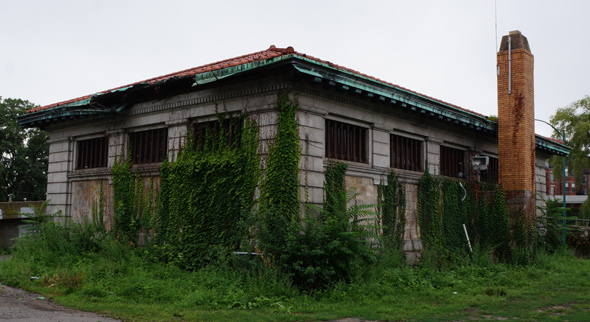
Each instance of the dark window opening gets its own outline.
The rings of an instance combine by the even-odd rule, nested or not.
[[[415,171],[423,171],[423,153],[422,142],[417,140],[395,135],[391,135],[391,142],[390,146],[391,152],[391,167],[394,168]]]
[[[464,172],[465,157],[466,153],[465,151],[448,147],[441,146],[440,151],[440,174],[445,176],[454,177],[462,177]]]
[[[239,147],[241,143],[241,138],[244,120],[240,117],[228,118],[222,121],[216,120],[192,124],[192,131],[195,144],[195,147],[201,151],[207,147],[215,149],[219,147],[220,144],[226,144],[230,147]]]
[[[325,154],[328,158],[367,163],[367,129],[365,128],[345,123],[330,120],[326,120],[325,140],[326,146]]]
[[[108,151],[108,141],[106,137],[100,137],[91,139],[78,141],[77,152],[77,160],[76,169],[81,169],[96,168],[107,167]]]
[[[481,171],[480,174],[480,181],[485,182],[497,184],[498,182],[498,158],[491,157],[487,157],[489,158],[487,170]]]
[[[131,138],[132,160],[134,164],[155,163],[164,161],[167,153],[168,143],[168,129],[166,128],[137,132],[131,133],[130,138]]]

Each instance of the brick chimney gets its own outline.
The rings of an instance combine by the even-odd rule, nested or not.
[[[503,36],[497,58],[498,121],[499,181],[505,190],[507,203],[512,219],[519,211],[523,210],[528,219],[534,223],[535,213],[535,146],[534,113],[534,58],[530,50],[527,38],[522,35],[520,31],[510,31],[508,36]]]

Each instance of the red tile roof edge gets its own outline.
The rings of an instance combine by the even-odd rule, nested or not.
[[[561,140],[555,138],[543,136],[544,135],[534,134],[537,136],[541,138],[543,138],[547,140],[552,141],[554,142],[565,146],[565,143]]]
[[[27,113],[32,113],[50,109],[80,101],[90,98],[95,95],[108,93],[115,90],[136,85],[143,83],[153,84],[159,82],[175,77],[181,77],[212,71],[243,64],[275,57],[292,54],[312,60],[338,70],[343,71],[375,81],[379,82],[422,97],[481,117],[487,117],[484,115],[458,106],[414,91],[369,75],[364,74],[352,69],[342,66],[302,53],[295,51],[293,47],[278,48],[272,44],[267,50],[265,50],[228,59],[184,70],[155,77],[141,81],[113,88],[108,90],[102,91],[92,95],[88,95],[48,105],[37,107],[27,111]]]

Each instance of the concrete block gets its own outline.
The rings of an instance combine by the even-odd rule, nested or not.
[[[318,157],[323,158],[325,154],[325,149],[324,151],[323,146],[321,146],[316,143],[305,144],[305,142],[301,142],[301,150],[303,154],[307,154],[312,157]]]
[[[374,130],[373,133],[373,140],[374,142],[378,142],[384,144],[388,146],[390,140],[389,135],[390,137],[389,133],[378,130]]]
[[[323,130],[325,126],[325,120],[322,116],[304,112],[298,114],[299,120],[299,125],[302,127],[308,127]]]
[[[389,156],[380,155],[378,154],[374,154],[373,157],[373,162],[374,166],[379,167],[389,167],[390,163],[389,165],[390,161]]]
[[[322,145],[325,139],[325,131],[307,127],[300,127],[299,131],[301,140],[305,140],[307,134],[307,136],[308,140],[313,143],[316,144],[321,143]]]
[[[322,188],[323,187],[323,183],[324,177],[323,173],[319,173],[314,171],[307,171],[307,186],[312,187],[318,187]],[[300,170],[299,179],[301,185],[305,185],[305,172]]]
[[[60,205],[62,206],[66,204],[66,194],[60,194],[62,193],[56,194],[55,193],[49,194],[48,192],[47,199],[51,199],[53,205],[57,206]],[[49,208],[50,209],[48,206],[48,213],[52,213],[54,212],[49,212]]]
[[[376,154],[383,155],[388,157],[390,153],[390,148],[388,144],[386,144],[378,142],[374,142],[373,147],[373,151],[374,155]]]
[[[51,162],[48,164],[48,168],[47,172],[48,174],[57,172],[61,171],[61,162]]]

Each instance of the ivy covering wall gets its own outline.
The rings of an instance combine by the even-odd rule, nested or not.
[[[387,177],[387,183],[382,179],[378,189],[378,209],[377,213],[380,218],[383,240],[383,244],[385,248],[401,252],[404,246],[404,237],[406,221],[406,197],[404,187],[399,181],[396,172],[392,169]]]
[[[495,260],[506,262],[528,263],[535,257],[535,239],[536,231],[530,223],[525,222],[524,213],[518,213],[512,221],[506,204],[504,191],[501,185],[493,186],[494,191],[482,191],[482,186],[477,182],[465,182],[444,178],[434,178],[427,169],[419,182],[418,203],[418,213],[420,236],[425,252],[435,252],[439,258],[452,260],[457,257],[465,257],[470,251],[465,230],[467,230],[472,247],[479,251],[490,252]]]
[[[260,163],[258,153],[258,131],[253,121],[247,118],[234,118],[235,122],[244,120],[244,128],[239,138],[229,145],[225,139],[223,117],[219,117],[219,133],[206,136],[206,143],[202,150],[196,148],[189,138],[186,146],[178,155],[174,162],[164,162],[161,167],[160,205],[158,211],[158,241],[164,245],[166,253],[173,259],[179,262],[183,268],[192,269],[201,267],[217,256],[217,252],[225,252],[239,249],[241,243],[246,237],[255,200],[254,195],[260,176]]]

